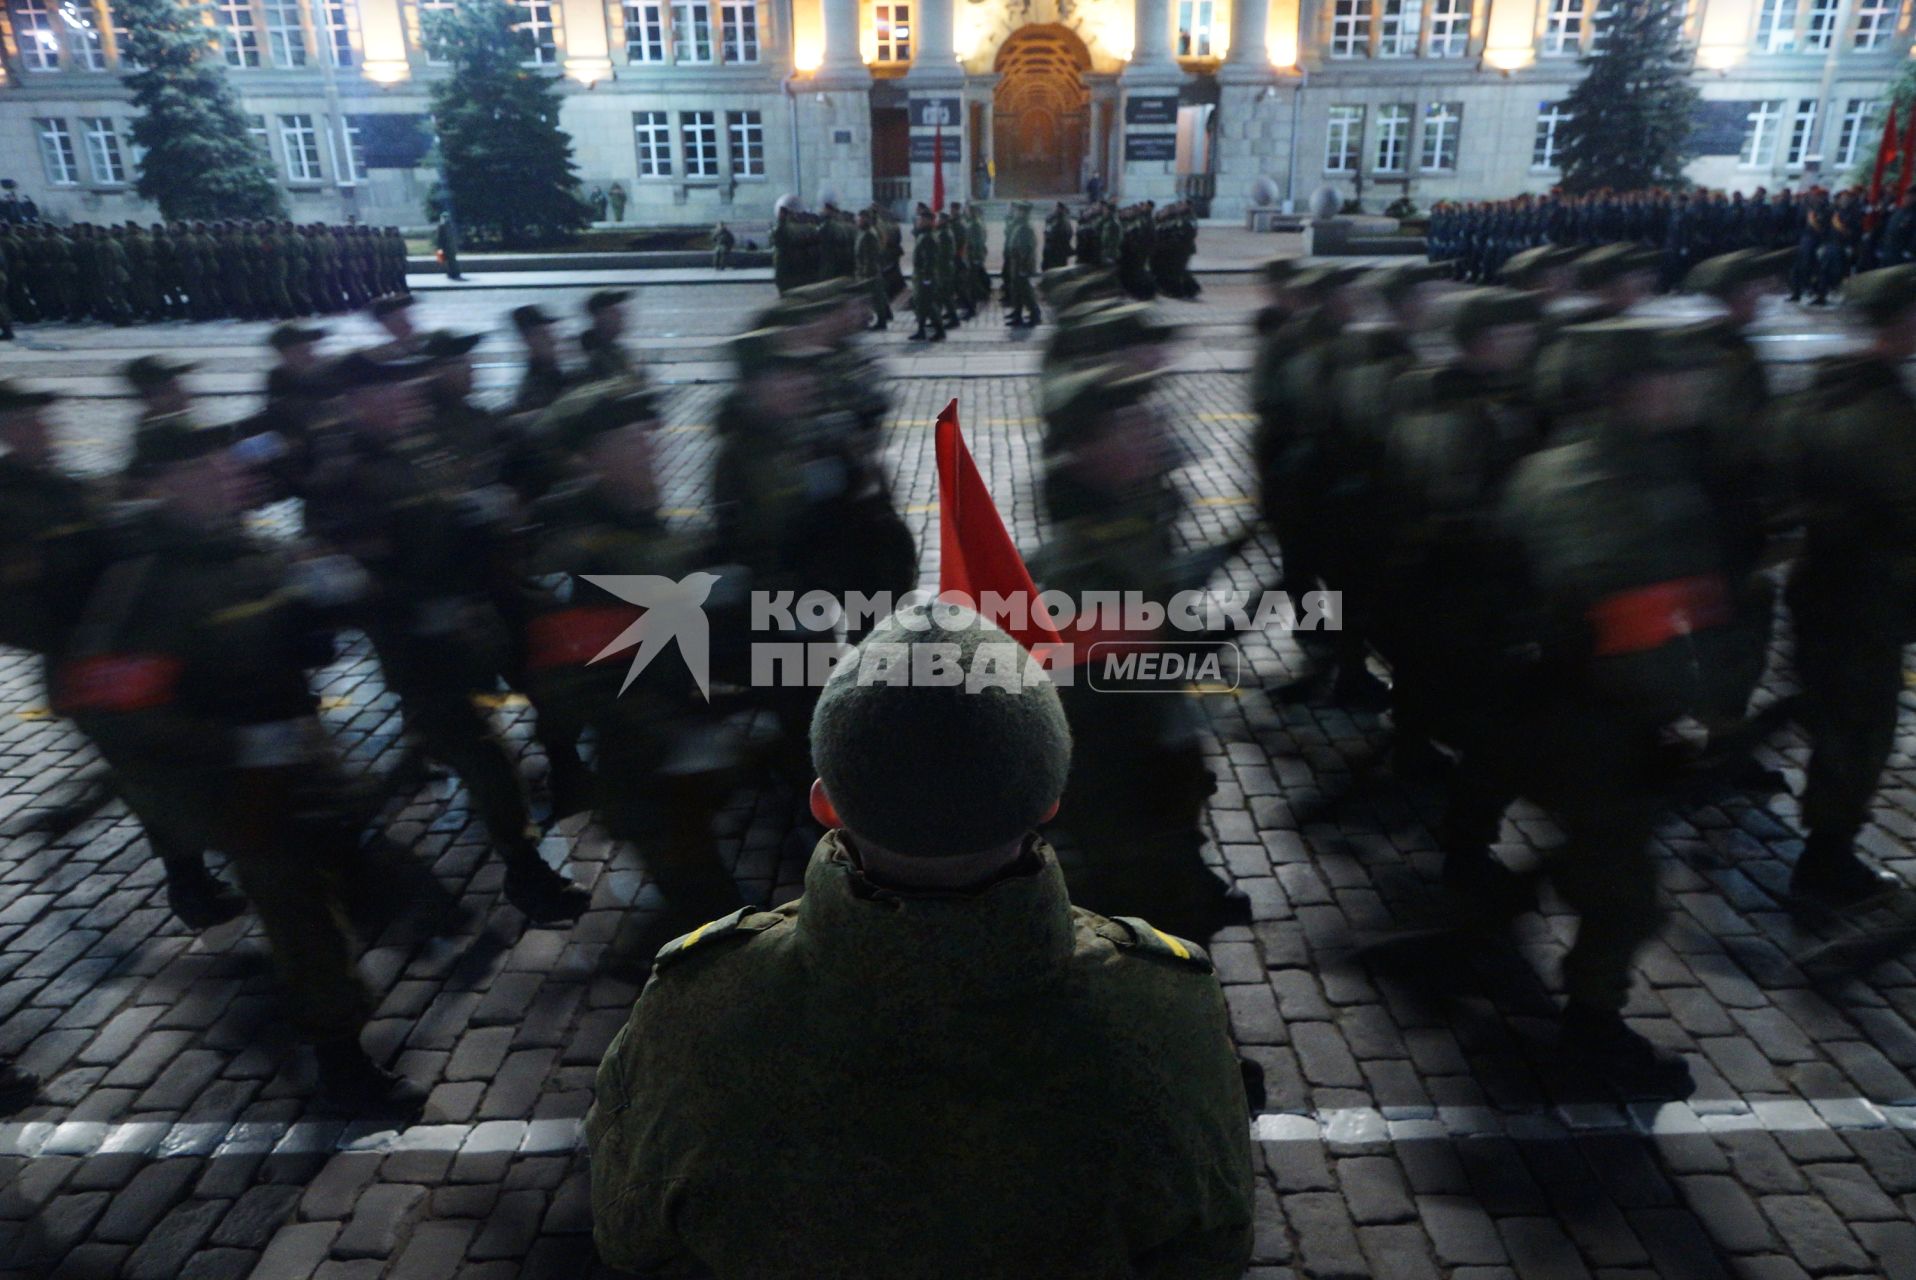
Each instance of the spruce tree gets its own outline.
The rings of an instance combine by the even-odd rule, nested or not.
[[[1605,188],[1624,190],[1688,185],[1683,169],[1691,154],[1689,141],[1698,94],[1690,80],[1690,56],[1682,37],[1684,10],[1680,0],[1613,0],[1596,31],[1595,47],[1582,60],[1586,75],[1560,104],[1572,115],[1563,127],[1562,187],[1572,193]]]
[[[114,0],[114,12],[126,31],[120,54],[131,70],[123,78],[140,113],[131,124],[131,140],[141,151],[135,188],[140,197],[156,205],[166,220],[279,217],[284,203],[267,162],[255,146],[246,117],[214,56],[215,29],[206,24],[207,6],[182,0]]]
[[[505,0],[462,0],[454,9],[429,13],[425,35],[435,57],[450,64],[451,73],[432,87],[432,112],[437,135],[441,182],[427,204],[430,217],[450,213],[466,237],[512,247],[549,243],[590,224],[590,211],[579,196],[571,137],[559,128],[561,93],[553,77],[527,65],[533,54],[530,32],[516,28],[520,12]]]

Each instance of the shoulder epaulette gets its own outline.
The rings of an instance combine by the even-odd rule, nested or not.
[[[743,907],[708,923],[668,943],[657,952],[653,965],[655,971],[676,962],[695,949],[708,949],[721,940],[737,940],[749,937],[769,927],[779,919],[778,915],[748,907]]]
[[[1203,948],[1195,943],[1169,934],[1136,917],[1113,917],[1108,922],[1111,928],[1098,931],[1122,950],[1170,961],[1207,974],[1213,971],[1212,962]]]

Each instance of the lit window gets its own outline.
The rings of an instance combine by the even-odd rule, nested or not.
[[[633,114],[633,120],[637,147],[638,173],[639,177],[664,177],[672,175],[671,138],[667,111],[640,111]]]
[[[674,0],[672,7],[672,35],[675,61],[682,63],[708,63],[713,61],[711,6],[704,0]]]
[[[126,172],[119,141],[113,120],[104,118],[91,118],[82,121],[89,166],[94,183],[101,185],[123,185],[126,181]]]
[[[279,116],[280,139],[285,161],[287,179],[294,182],[316,182],[322,179],[319,137],[311,115],[300,114]]]
[[[214,12],[221,34],[221,41],[227,65],[233,67],[257,67],[262,64],[258,32],[251,0],[218,0]]]
[[[303,26],[299,0],[264,0],[265,26],[273,65],[281,67],[304,67],[307,62],[308,50]]]
[[[1841,119],[1835,161],[1837,168],[1846,170],[1857,163],[1870,118],[1873,99],[1856,98],[1848,101]]]
[[[248,134],[260,154],[270,162],[271,158],[270,136],[265,115],[251,115],[249,119]]]
[[[1756,48],[1759,53],[1778,54],[1794,51],[1796,39],[1797,0],[1763,0],[1757,25]]]
[[[15,35],[23,67],[29,71],[54,71],[59,69],[60,45],[46,0],[16,0],[15,15]]]
[[[681,142],[685,176],[693,178],[719,177],[719,154],[716,113],[709,111],[681,112]]]
[[[736,177],[762,177],[765,173],[764,133],[761,113],[757,111],[732,112],[728,116],[728,125],[732,170]]]
[[[1559,102],[1543,102],[1540,106],[1533,143],[1532,168],[1543,170],[1555,169],[1559,166],[1562,147],[1561,129],[1571,119],[1571,115]]]
[[[525,16],[518,26],[530,34],[533,51],[526,65],[553,65],[559,61],[558,36],[560,21],[557,0],[516,0]]]
[[[911,59],[911,6],[907,4],[874,6],[874,17],[877,40],[876,60],[881,63],[908,63]]]
[[[1543,44],[1543,53],[1549,56],[1575,56],[1581,53],[1586,20],[1585,0],[1549,0]]]
[[[1809,0],[1808,20],[1805,29],[1803,48],[1810,52],[1827,52],[1833,45],[1841,0]]]
[[[1381,17],[1378,40],[1378,55],[1384,57],[1407,57],[1416,55],[1423,0],[1382,0]]]
[[[1334,0],[1331,51],[1331,57],[1344,58],[1369,56],[1371,17],[1370,0]]]
[[[1801,99],[1798,103],[1792,123],[1789,141],[1786,153],[1786,165],[1801,167],[1808,157],[1818,109],[1818,101],[1814,99]]]
[[[315,5],[315,20],[333,66],[347,69],[356,65],[359,28],[358,0],[320,0]]]
[[[641,3],[628,3],[623,6],[624,14],[627,61],[633,63],[661,63],[665,61],[665,12],[662,0],[647,0]]]
[[[1774,100],[1757,102],[1746,117],[1746,128],[1740,154],[1740,163],[1745,167],[1766,167],[1772,164],[1783,113],[1784,102]]]
[[[1212,40],[1214,7],[1213,0],[1178,0],[1178,36],[1177,57],[1206,58],[1212,56]]]
[[[427,52],[428,64],[444,66],[445,60],[431,53],[430,33],[434,24],[429,15],[440,13],[450,13],[456,9],[456,0],[419,0],[415,7],[417,31],[416,39],[420,48]]]
[[[1408,162],[1408,150],[1412,120],[1412,107],[1408,104],[1387,104],[1377,109],[1373,168],[1379,172],[1403,172]]]
[[[56,186],[76,185],[79,180],[77,159],[69,127],[63,119],[39,119],[34,121],[47,181]]]
[[[130,56],[128,34],[117,12],[109,6],[101,5],[106,12],[106,24],[111,32],[114,55],[122,69],[131,70],[137,69],[138,65]]]
[[[1471,10],[1470,0],[1432,0],[1427,45],[1428,55],[1434,57],[1460,57],[1466,54],[1469,42]]]
[[[91,4],[67,3],[60,6],[60,15],[67,28],[68,45],[77,68],[92,71],[106,70],[105,44],[101,17]]]
[[[1893,32],[1900,0],[1858,0],[1853,47],[1860,50],[1873,50],[1886,46]]]
[[[1336,105],[1329,108],[1325,160],[1325,171],[1335,173],[1350,173],[1356,170],[1360,152],[1362,128],[1365,109],[1361,106]]]
[[[757,0],[724,0],[720,7],[721,25],[721,38],[724,60],[730,63],[756,63],[759,59]]]
[[[1443,172],[1455,170],[1462,108],[1457,104],[1427,104],[1424,119],[1419,167],[1426,172]]]
[[[340,135],[335,141],[334,167],[338,185],[345,187],[367,179],[369,174],[363,143],[362,131],[351,116],[341,116],[340,121]],[[337,146],[343,140],[343,153]]]

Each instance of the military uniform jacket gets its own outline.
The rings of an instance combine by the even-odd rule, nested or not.
[[[813,855],[801,900],[771,913],[741,911],[666,946],[632,1015],[602,1062],[589,1132],[596,1241],[608,1264],[653,1276],[764,1280],[1039,1280],[1221,1280],[1242,1275],[1251,1254],[1252,1187],[1247,1107],[1221,992],[1202,950],[1137,922],[1115,922],[1069,906],[1056,860],[1041,840],[1003,877],[976,893],[906,896],[866,880],[841,835],[829,834]]]
[[[55,651],[78,618],[80,608],[108,553],[89,489],[77,479],[0,454],[0,643],[46,655]]]

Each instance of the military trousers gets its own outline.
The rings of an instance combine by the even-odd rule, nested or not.
[[[1897,634],[1865,625],[1846,628],[1830,622],[1805,627],[1806,613],[1796,610],[1795,663],[1805,702],[1803,721],[1812,744],[1801,807],[1804,826],[1819,846],[1848,847],[1867,821],[1870,804],[1895,742],[1900,696],[1904,686],[1903,647]]]

